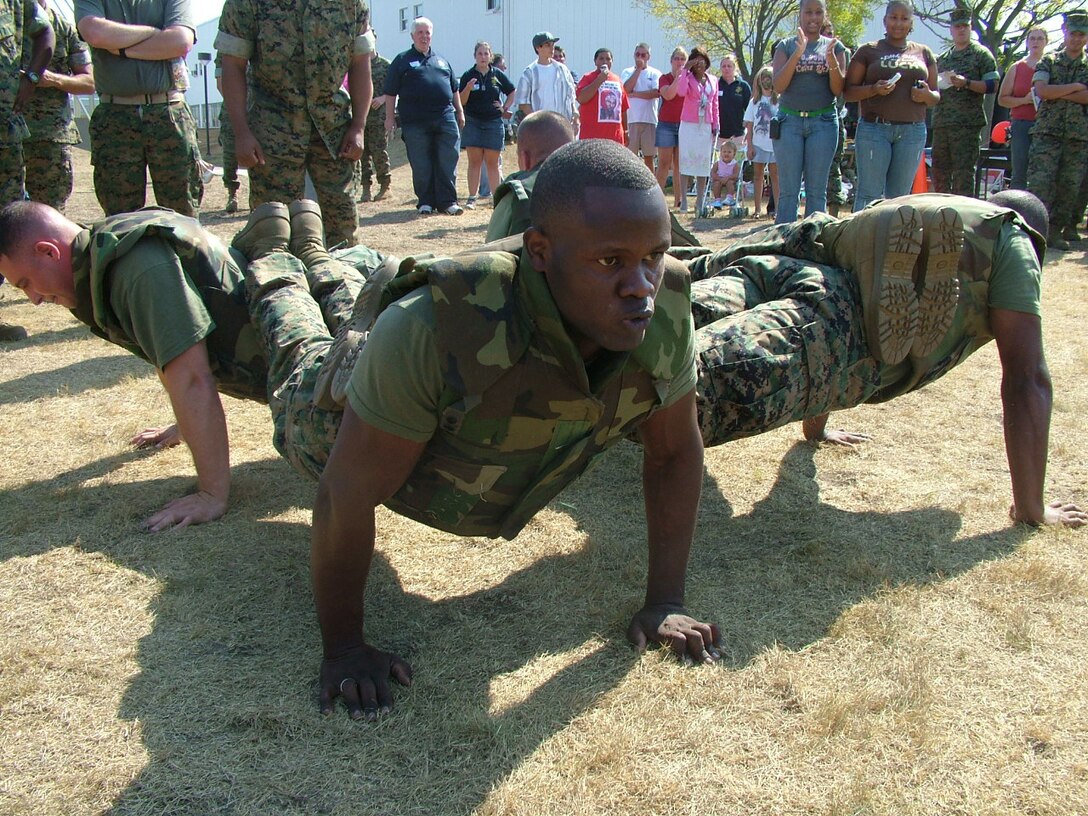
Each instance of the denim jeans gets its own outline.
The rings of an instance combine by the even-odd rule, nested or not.
[[[1013,189],[1026,190],[1028,161],[1032,140],[1031,132],[1035,121],[1014,119],[1011,123],[1010,135],[1011,149],[1011,161],[1012,171],[1010,187]]]
[[[427,205],[441,212],[457,201],[455,177],[460,148],[460,134],[452,107],[447,113],[431,121],[418,123],[402,123],[402,136],[411,168],[414,191],[417,197],[417,207]]]
[[[803,175],[806,201],[805,213],[826,212],[826,197],[829,171],[836,148],[839,131],[838,116],[835,112],[805,118],[785,113],[782,120],[780,138],[773,144],[778,171],[780,200],[776,201],[776,224],[789,223],[797,220],[800,191]]]
[[[924,122],[908,124],[883,124],[861,120],[858,124],[855,137],[855,150],[857,173],[857,187],[853,209],[857,212],[875,199],[897,197],[909,194],[920,163],[926,140],[926,127]]]

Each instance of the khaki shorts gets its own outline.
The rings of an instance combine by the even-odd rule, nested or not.
[[[636,155],[641,152],[644,157],[651,158],[656,156],[655,138],[656,134],[656,127],[653,123],[637,122],[632,122],[628,124],[629,148]]]

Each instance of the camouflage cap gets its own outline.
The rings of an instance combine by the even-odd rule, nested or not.
[[[1084,33],[1088,33],[1088,12],[1081,10],[1065,13],[1064,16],[1064,25],[1067,31]]]
[[[950,19],[950,25],[971,24],[972,15],[970,9],[963,7],[957,7],[951,12]]]

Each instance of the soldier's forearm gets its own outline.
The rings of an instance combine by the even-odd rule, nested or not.
[[[182,26],[173,26],[167,29],[157,32],[152,36],[125,50],[127,58],[151,61],[173,59],[186,56],[191,48],[195,40],[194,32],[189,28]]]
[[[126,24],[100,17],[85,17],[78,22],[77,27],[80,34],[90,46],[110,51],[116,51],[122,48],[128,49],[157,34],[160,30],[151,26]]]

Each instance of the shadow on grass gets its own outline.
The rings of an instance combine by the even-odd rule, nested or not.
[[[34,347],[86,339],[91,335],[88,329],[80,323],[61,329],[56,329],[40,332],[35,332],[26,339],[10,346],[13,348]]]
[[[56,397],[59,393],[73,394],[110,388],[128,377],[153,376],[153,369],[145,362],[134,356],[112,355],[86,359],[57,368],[31,373],[6,382],[0,392],[0,405],[6,405],[29,402],[45,397]],[[87,332],[76,327],[83,335]]]
[[[115,803],[111,813],[300,813],[442,814],[470,812],[542,745],[624,680],[637,659],[623,641],[623,630],[644,592],[645,534],[639,478],[641,449],[623,444],[551,507],[576,521],[588,538],[578,551],[541,558],[489,588],[437,600],[405,591],[380,551],[375,557],[367,593],[367,630],[372,641],[411,660],[416,673],[412,689],[395,689],[397,709],[379,724],[350,723],[342,709],[327,719],[317,714],[315,683],[320,644],[308,579],[308,526],[263,518],[292,506],[308,507],[314,485],[291,476],[282,462],[247,463],[235,469],[236,501],[229,522],[156,536],[133,534],[134,514],[184,489],[183,480],[79,488],[86,481],[104,477],[137,454],[123,454],[28,488],[33,505],[58,492],[78,491],[76,514],[103,513],[102,502],[118,507],[117,538],[80,544],[161,582],[162,589],[152,602],[153,630],[138,646],[139,671],[124,695],[118,716],[139,723],[150,761]],[[884,586],[935,582],[1013,550],[1029,533],[1016,529],[956,541],[961,518],[946,509],[928,508],[889,514],[843,511],[820,502],[813,445],[797,443],[783,459],[774,488],[748,515],[737,517],[712,478],[705,481],[699,531],[688,584],[692,612],[722,624],[730,667],[739,668],[773,643],[797,649],[822,638],[843,610]],[[73,538],[65,517],[37,519],[22,552],[38,551],[51,538]],[[582,649],[582,656],[555,673],[533,666],[537,657]],[[503,709],[496,707],[496,683],[524,669]]]

